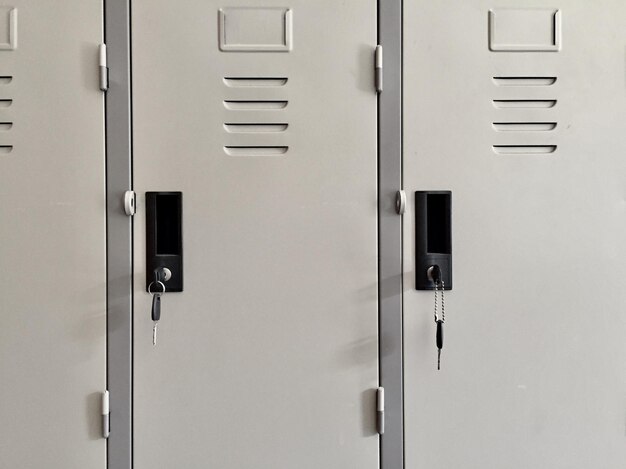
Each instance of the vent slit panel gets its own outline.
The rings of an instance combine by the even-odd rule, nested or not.
[[[494,145],[493,149],[495,153],[504,155],[509,154],[550,154],[555,152],[557,148],[557,145]]]
[[[515,77],[493,77],[494,83],[499,86],[551,86],[555,84],[557,80],[557,77]]]
[[[288,83],[288,78],[270,77],[224,77],[224,83],[229,87],[235,88],[238,87],[279,87],[284,86]]]
[[[261,157],[285,155],[289,148],[285,143],[283,136],[289,127],[289,123],[283,120],[287,115],[286,111],[281,114],[282,118],[271,117],[270,114],[264,115],[265,111],[284,111],[289,103],[285,96],[283,87],[288,83],[288,78],[280,75],[262,76],[247,75],[249,76],[231,76],[223,77],[223,82],[226,88],[230,90],[223,101],[224,107],[230,111],[223,125],[224,130],[230,135],[223,148],[226,154],[235,157]]]
[[[557,126],[557,122],[494,122],[493,125],[494,129],[499,132],[520,131],[550,131],[554,130]]]
[[[493,106],[499,109],[524,108],[531,108],[544,109],[551,108],[555,107],[557,103],[557,99],[541,100],[526,100],[522,99],[510,100],[493,100]]]
[[[249,157],[252,156],[280,156],[286,154],[288,150],[288,146],[225,146],[224,150],[228,155],[233,156]]]
[[[226,109],[233,110],[278,110],[286,108],[288,104],[288,101],[264,101],[260,100],[250,101],[241,101],[225,100],[224,105]]]
[[[548,87],[554,85],[557,81],[557,77],[548,75],[536,76],[505,75],[505,76],[492,76],[493,83],[498,87],[513,87],[507,94],[516,93],[512,99],[492,99],[493,106],[502,111],[496,111],[501,118],[492,120],[492,127],[495,132],[508,134],[521,139],[507,144],[495,144],[491,147],[496,154],[505,155],[546,155],[554,153],[558,146],[551,141],[545,142],[532,141],[532,144],[525,144],[528,140],[522,136],[538,136],[542,133],[554,131],[558,125],[557,121],[547,121],[539,117],[547,110],[553,108],[557,105],[557,99],[545,99],[541,90],[530,90],[534,87]],[[550,111],[551,116],[555,111]],[[505,93],[504,89],[500,93]]]
[[[248,133],[271,132],[277,133],[286,131],[289,125],[285,123],[227,123],[223,125],[229,133]]]

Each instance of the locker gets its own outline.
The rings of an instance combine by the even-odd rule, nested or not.
[[[141,469],[178,467],[415,469],[420,468],[619,468],[624,456],[625,333],[623,240],[626,230],[623,183],[625,138],[621,128],[625,117],[623,5],[616,0],[547,4],[540,0],[343,1],[133,0],[40,2],[19,0],[0,7],[0,247],[3,286],[0,291],[0,421],[0,467]]]
[[[106,269],[104,117],[104,97],[98,82],[98,49],[103,40],[103,3],[98,0],[66,0],[59,2],[15,0],[0,6],[0,270],[0,399],[0,468],[25,468],[104,469],[106,465],[106,445],[101,436],[101,396],[106,388]]]
[[[375,398],[378,380],[377,237],[377,95],[374,88],[374,51],[377,43],[376,1],[268,1],[248,4],[237,1],[190,1],[179,3],[155,0],[132,2],[133,188],[137,196],[137,213],[134,217],[133,392],[133,459],[135,468],[276,467],[377,468],[379,459]]]
[[[403,179],[408,202],[404,218],[405,467],[414,468],[619,468],[626,455],[624,448],[624,333],[624,238],[626,234],[622,175],[626,169],[622,155],[626,147],[623,126],[625,117],[623,3],[615,1],[549,3],[529,0],[427,2],[404,0]],[[415,247],[416,236],[425,226],[417,222],[413,194],[419,191],[450,191],[452,198],[451,229],[453,288],[445,291],[445,338],[438,372],[432,289],[418,290],[415,284],[427,275]]]

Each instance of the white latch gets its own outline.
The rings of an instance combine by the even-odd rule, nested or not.
[[[396,212],[401,215],[405,213],[406,207],[406,194],[404,190],[399,190],[396,194]]]
[[[127,216],[133,216],[136,212],[136,195],[134,191],[126,191],[124,195],[124,209]]]

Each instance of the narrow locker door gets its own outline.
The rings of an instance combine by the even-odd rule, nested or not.
[[[376,94],[374,84],[374,52],[376,44],[376,1],[303,1],[298,0],[254,2],[193,0],[185,2],[133,1],[133,36],[134,188],[138,196],[138,212],[134,219],[134,461],[137,469],[158,468],[374,468],[378,467],[375,394],[378,381],[376,155]]]
[[[472,1],[452,0],[437,1],[404,0],[404,189],[410,194],[404,219],[405,417],[407,469],[550,468],[558,469],[623,468],[625,458],[626,358],[626,207],[624,203],[626,92],[624,87],[625,3],[615,0],[552,2],[529,0]],[[416,236],[425,232],[436,241],[425,249],[430,263],[442,265],[453,281],[451,290],[444,290],[445,314],[441,368],[438,372],[433,283],[430,289],[416,289],[426,277],[429,264],[419,265],[425,254],[416,251]],[[423,191],[449,191],[451,199],[449,227],[444,217],[419,220],[413,194]],[[441,319],[441,287],[437,315]]]
[[[0,468],[101,469],[106,468],[106,445],[101,432],[101,394],[106,388],[106,322],[104,96],[99,88],[98,49],[103,40],[103,4],[100,0],[29,1],[15,0],[0,6],[0,407]]]

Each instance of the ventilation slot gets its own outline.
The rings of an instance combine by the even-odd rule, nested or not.
[[[229,87],[237,88],[238,87],[275,87],[286,86],[288,79],[286,78],[260,78],[256,77],[252,78],[240,78],[228,77],[224,79],[224,83]]]
[[[507,95],[515,99],[493,99],[493,104],[496,109],[509,111],[507,112],[497,111],[498,115],[509,117],[519,115],[518,119],[500,120],[491,124],[495,132],[507,135],[504,145],[499,143],[506,137],[502,135],[497,145],[493,145],[493,151],[497,154],[507,155],[518,154],[527,154],[534,155],[555,153],[557,146],[551,137],[547,143],[544,138],[554,135],[554,131],[557,127],[557,121],[546,121],[546,115],[553,116],[553,111],[546,111],[557,106],[557,99],[527,99],[531,87],[552,87],[557,81],[557,77],[551,76],[499,76],[492,79],[496,87],[514,87],[508,91],[503,89],[498,92]],[[552,98],[549,94],[546,98]],[[525,119],[521,121],[522,115]],[[524,114],[520,110],[525,110]],[[544,91],[534,90],[540,92]]]
[[[557,102],[556,100],[493,100],[494,106],[499,109],[512,108],[551,108],[555,106]]]
[[[284,132],[288,128],[288,124],[284,123],[283,124],[275,123],[248,124],[232,123],[227,124],[223,124],[226,130],[231,133],[246,133],[269,132]]]
[[[9,108],[13,105],[13,99],[5,96],[10,93],[11,87],[7,87],[13,82],[13,76],[7,75],[0,75],[0,91],[3,91],[4,98],[0,100],[0,108],[5,109],[2,111],[3,115],[4,121],[0,121],[0,133],[3,137],[0,141],[0,154],[10,154],[13,150],[13,145],[11,145],[10,136],[9,132],[10,132],[13,126],[13,122],[11,120],[10,112]]]
[[[555,152],[558,146],[554,145],[494,145],[493,147],[494,151],[498,154],[550,154]]]
[[[551,131],[555,129],[558,123],[555,122],[499,122],[493,124],[494,129],[499,132],[516,131],[526,132],[529,131]]]
[[[286,144],[285,140],[289,126],[286,110],[289,103],[284,94],[287,89],[288,77],[234,77],[223,77],[226,93],[223,105],[227,110],[228,120],[223,125],[227,140],[224,144],[224,152],[228,155],[238,157],[261,157],[286,155],[289,148]],[[240,97],[245,96],[245,100],[232,99],[235,93]],[[234,88],[248,88],[238,90]]]
[[[288,103],[287,101],[224,101],[224,105],[227,109],[232,110],[278,110],[286,108]]]
[[[493,77],[495,84],[499,86],[551,86],[555,84],[558,78],[555,77]]]
[[[231,156],[247,157],[254,156],[278,156],[286,154],[289,147],[285,146],[227,146],[223,148],[227,154]]]

